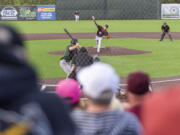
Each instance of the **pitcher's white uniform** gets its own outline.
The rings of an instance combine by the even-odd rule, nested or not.
[[[101,42],[104,36],[107,36],[108,35],[108,32],[106,30],[108,28],[108,25],[106,25],[104,26],[105,28],[102,27],[102,26],[98,25],[94,19],[94,22],[98,29],[97,34],[96,34],[96,44],[97,44],[97,51],[98,53],[100,52],[100,48],[101,48]],[[105,29],[106,28],[106,29]]]

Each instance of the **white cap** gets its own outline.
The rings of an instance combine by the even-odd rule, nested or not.
[[[117,74],[113,68],[113,67],[109,65],[104,63],[99,62],[83,69],[79,72],[77,76],[78,80],[82,86],[83,91],[90,97],[96,99],[100,96],[101,96],[102,93],[107,90],[112,90],[113,93],[117,92],[117,89],[119,85],[120,80]]]

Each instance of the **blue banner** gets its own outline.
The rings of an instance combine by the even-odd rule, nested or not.
[[[37,20],[56,20],[56,6],[54,5],[38,5],[37,8]]]

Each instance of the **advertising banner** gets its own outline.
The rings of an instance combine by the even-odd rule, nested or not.
[[[19,12],[18,16],[18,20],[36,20],[36,8],[37,10],[36,6],[24,6],[22,7],[18,7]]]
[[[0,6],[0,20],[36,20],[36,6]]]
[[[161,19],[180,19],[180,4],[162,4],[161,7]]]
[[[0,8],[0,19],[3,20],[17,20],[18,18],[18,11],[17,7],[11,6],[3,6],[1,7]]]
[[[54,5],[41,5],[43,6],[39,5],[37,7],[37,20],[56,20],[56,6]]]

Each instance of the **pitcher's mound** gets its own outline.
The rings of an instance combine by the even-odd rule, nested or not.
[[[112,56],[127,55],[135,55],[139,54],[152,53],[148,51],[144,51],[129,49],[118,47],[102,47],[100,51],[100,53],[97,53],[97,48],[93,47],[86,47],[90,55],[92,55],[99,54],[97,55],[104,56]],[[49,52],[49,54],[58,55],[63,55],[64,53],[64,51],[57,51],[55,52]]]

